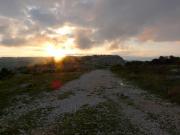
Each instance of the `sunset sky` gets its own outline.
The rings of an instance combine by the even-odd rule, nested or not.
[[[76,55],[107,54],[117,54],[124,57],[156,57],[162,55],[173,55],[180,56],[180,0],[0,0],[0,57],[9,56],[21,57],[22,56],[53,56]]]

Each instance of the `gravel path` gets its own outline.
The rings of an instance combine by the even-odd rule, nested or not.
[[[102,102],[106,101],[108,99],[114,101],[121,111],[124,117],[128,119],[131,123],[133,125],[139,128],[141,132],[147,135],[170,135],[168,134],[176,135],[180,135],[180,107],[177,105],[169,103],[160,99],[155,96],[135,87],[125,83],[119,78],[118,78],[108,70],[96,70],[89,73],[85,74],[78,79],[70,82],[65,85],[58,91],[51,92],[47,93],[42,93],[36,97],[32,98],[27,95],[16,97],[17,102],[13,103],[11,107],[4,109],[4,114],[0,119],[0,133],[2,133],[16,125],[18,121],[31,112],[35,111],[41,112],[37,118],[35,117],[38,128],[27,132],[27,130],[20,127],[18,127],[22,134],[30,134],[28,133],[35,134],[40,129],[47,129],[52,127],[49,125],[55,124],[57,119],[63,114],[68,112],[73,113],[77,111],[81,106],[86,105],[95,106]],[[39,134],[43,134],[42,132],[38,133]],[[43,110],[43,114],[41,111]]]

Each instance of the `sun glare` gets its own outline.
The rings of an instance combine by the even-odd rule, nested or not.
[[[51,45],[47,45],[46,47],[46,51],[48,54],[49,55],[54,57],[56,61],[59,61],[63,59],[67,54],[66,55],[66,51],[61,48],[56,48],[55,46]]]

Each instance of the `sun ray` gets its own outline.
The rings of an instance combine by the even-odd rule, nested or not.
[[[46,44],[45,50],[49,56],[53,56],[54,57],[56,61],[60,61],[61,60],[67,55],[65,50],[61,48],[58,48],[50,44],[48,44],[47,46]]]

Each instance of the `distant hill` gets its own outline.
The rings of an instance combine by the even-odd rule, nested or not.
[[[125,63],[125,61],[120,56],[114,55],[94,55],[92,56],[83,56],[79,57],[75,56],[69,56],[63,59],[58,65],[60,65],[60,69],[66,71],[81,70],[86,69],[84,70],[91,69],[102,68],[106,68],[110,67],[114,65],[124,65]]]
[[[52,57],[3,57],[1,58],[0,59],[0,69],[4,67],[5,68],[11,69],[20,67],[25,66],[31,66],[37,64],[45,64],[50,62],[54,60],[53,59]]]
[[[61,62],[58,63],[65,69],[65,68],[67,69],[76,67],[87,68],[99,68],[108,67],[114,65],[123,64],[126,62],[120,56],[114,55],[94,55],[92,56],[69,56],[65,57]],[[41,65],[51,63],[55,62],[54,61],[53,57],[21,57],[15,58],[7,57],[5,58],[0,58],[0,69],[4,67],[10,69],[18,68],[21,67],[26,66]]]

